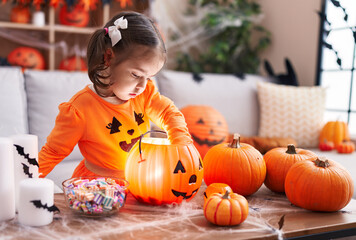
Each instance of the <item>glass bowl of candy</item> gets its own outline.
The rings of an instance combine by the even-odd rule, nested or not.
[[[75,213],[84,216],[95,217],[108,216],[118,212],[120,208],[124,206],[126,199],[129,184],[127,180],[111,177],[79,177],[77,178],[72,178],[65,180],[62,184],[65,200],[69,208]]]

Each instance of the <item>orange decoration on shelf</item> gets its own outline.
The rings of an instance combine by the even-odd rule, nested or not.
[[[235,225],[240,224],[245,221],[248,215],[249,210],[248,203],[245,197],[241,195],[227,191],[223,194],[217,193],[212,194],[207,200],[204,205],[204,215],[207,220],[212,223],[221,226],[231,226]]]
[[[347,205],[350,201],[353,195],[354,190],[352,177],[346,169],[338,163],[328,159],[319,157],[312,161],[303,161],[295,163],[290,169],[287,174],[285,184],[285,193],[290,202],[295,205],[302,208],[314,211],[323,211],[327,212],[338,211]]]
[[[62,60],[59,65],[59,69],[61,70],[72,71],[87,71],[87,68],[85,60],[81,57],[77,56],[72,56]]]
[[[324,139],[324,141],[320,142],[319,145],[319,149],[322,151],[330,151],[334,149],[335,147],[334,143],[331,141],[327,141],[329,140]]]
[[[275,192],[281,192],[281,193],[285,192],[284,182],[288,171],[293,164],[300,161],[311,160],[315,159],[318,156],[311,151],[299,148],[295,148],[294,144],[290,144],[287,148],[275,148],[267,152],[264,156],[267,171],[266,176],[264,183],[266,187]]]
[[[179,110],[183,113],[185,118],[189,131],[193,139],[194,144],[200,153],[201,157],[203,158],[210,148],[218,144],[225,142],[229,134],[227,122],[222,114],[212,107],[207,105],[189,105]]]
[[[240,134],[234,134],[234,137],[231,143],[223,143],[212,147],[204,157],[204,180],[207,185],[218,182],[219,183],[225,183],[229,185],[234,192],[246,196],[255,193],[261,186],[265,180],[266,172],[266,165],[261,153],[249,144],[240,143]]]
[[[353,142],[349,141],[347,141],[340,143],[337,147],[337,152],[340,153],[353,153],[355,150],[355,144]]]
[[[204,193],[204,201],[206,201],[209,197],[211,195],[214,193],[226,194],[224,193],[227,191],[229,191],[231,194],[233,191],[230,187],[230,186],[224,183],[211,183],[206,189]]]
[[[10,17],[10,21],[12,22],[19,23],[29,23],[31,18],[31,15],[29,7],[24,6],[20,5],[16,6],[11,9]]]
[[[323,142],[326,138],[327,141],[331,141],[333,142],[335,147],[337,147],[341,142],[346,141],[350,141],[350,137],[347,123],[342,121],[328,121],[324,126],[321,131],[319,139],[319,142]]]
[[[42,54],[36,49],[29,47],[17,47],[11,52],[9,54],[7,59],[11,66],[20,66],[24,69],[23,70],[27,68],[30,69],[36,69],[41,70],[45,69],[45,60]]]
[[[68,9],[66,5],[65,5],[60,9],[59,16],[59,20],[61,24],[71,26],[81,27],[85,27],[88,25],[89,21],[89,11],[85,10],[83,5],[78,4],[73,7]]]
[[[117,2],[120,2],[120,8],[126,8],[128,6],[133,6],[133,4],[132,0],[117,0]]]
[[[180,203],[184,200],[189,201],[196,195],[201,185],[203,177],[203,166],[199,153],[193,144],[184,145],[180,144],[170,144],[169,140],[165,138],[146,138],[141,137],[140,141],[136,143],[129,153],[125,169],[125,179],[130,182],[129,190],[136,199],[140,202],[147,203],[153,205],[158,205],[174,203]]]

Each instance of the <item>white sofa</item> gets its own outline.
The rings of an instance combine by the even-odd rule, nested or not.
[[[45,71],[26,70],[23,74],[20,68],[10,67],[0,67],[0,137],[6,137],[16,134],[32,134],[38,136],[40,150],[53,127],[58,111],[58,105],[62,102],[69,100],[72,95],[90,82],[85,72]],[[232,75],[203,74],[203,81],[194,81],[192,74],[164,70],[155,77],[160,93],[172,99],[179,108],[189,104],[207,104],[212,106],[222,113],[226,119],[231,133],[236,132],[248,136],[258,135],[260,112],[257,94],[256,82],[270,80],[259,76],[251,75],[246,75],[244,79],[240,79]],[[58,165],[48,176],[59,187],[56,191],[60,191],[61,182],[70,177],[74,169],[82,158],[77,146],[71,154]],[[356,153],[344,155],[333,152],[321,152],[316,149],[311,149],[319,155],[323,155],[339,162],[349,170],[355,182],[356,179]]]

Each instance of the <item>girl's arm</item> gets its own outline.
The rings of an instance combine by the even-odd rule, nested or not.
[[[73,149],[81,137],[83,133],[84,127],[84,120],[81,114],[69,103],[62,103],[59,107],[59,113],[56,119],[55,126],[50,134],[47,138],[46,144],[44,145],[39,153],[39,169],[40,177],[44,177],[48,175],[58,163],[59,163],[72,152]]]
[[[152,122],[153,122],[158,126],[163,129],[168,133],[168,138],[172,144],[188,144],[193,142],[190,135],[183,115],[170,99],[164,96],[159,94],[153,83],[149,79],[145,92],[145,99],[144,97],[145,110]]]

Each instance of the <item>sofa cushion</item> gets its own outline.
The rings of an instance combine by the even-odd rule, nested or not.
[[[205,73],[200,75],[203,79],[200,81],[194,81],[192,73],[180,72],[169,70],[163,70],[158,74],[156,78],[159,88],[160,93],[171,99],[179,109],[188,105],[210,105],[222,114],[227,121],[230,132],[237,132],[243,135],[248,136],[257,135],[259,123],[259,112],[257,98],[257,88],[256,83],[259,81],[265,81],[268,79],[255,75],[245,75],[245,79],[241,79],[233,75],[225,74],[221,74]]]
[[[29,129],[30,133],[38,136],[39,151],[45,143],[47,138],[54,126],[56,117],[59,113],[58,106],[60,103],[68,101],[76,93],[90,83],[89,78],[86,73],[80,72],[50,71],[42,71],[28,70],[24,72],[25,78],[25,83],[27,94],[28,109]],[[76,160],[82,158],[77,145],[74,150],[66,159]]]
[[[259,136],[264,137],[270,137],[293,138],[297,143],[298,147],[316,147],[318,144],[318,139],[323,123],[323,118],[325,107],[326,89],[321,87],[299,87],[279,85],[271,83],[259,82],[258,85],[258,96],[260,107],[260,119]]]
[[[0,67],[0,109],[0,137],[7,137],[11,135],[20,134],[28,134],[27,110],[26,95],[24,85],[24,80],[21,68],[15,67]]]

